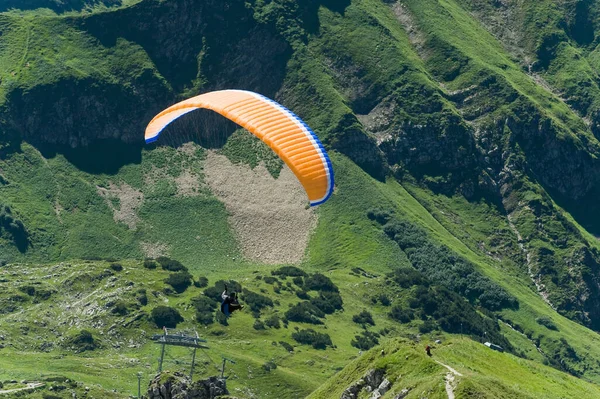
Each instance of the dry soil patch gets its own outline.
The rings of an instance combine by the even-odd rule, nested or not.
[[[213,192],[225,205],[230,215],[229,222],[237,237],[243,253],[246,258],[270,264],[299,262],[304,255],[311,231],[316,226],[316,213],[307,207],[308,201],[304,190],[288,167],[284,166],[278,178],[274,179],[262,164],[252,169],[246,164],[233,164],[228,158],[210,151],[207,156],[204,169],[206,182]]]

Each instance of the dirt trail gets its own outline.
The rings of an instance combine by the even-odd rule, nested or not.
[[[445,388],[449,399],[455,399],[454,390],[456,384],[455,381],[455,376],[463,376],[462,374],[451,367],[441,362],[436,360],[436,364],[437,363],[443,366],[449,370],[445,377]]]
[[[227,157],[209,151],[204,166],[205,180],[211,190],[225,205],[230,214],[229,221],[236,235],[244,256],[249,259],[271,264],[299,262],[303,257],[307,247],[310,234],[316,225],[317,217],[313,210],[309,208],[306,193],[290,169],[284,165],[278,178],[274,179],[262,163],[252,169],[246,164],[232,164]]]
[[[31,383],[27,384],[27,386],[28,387],[5,390],[0,390],[0,395],[5,394],[29,390],[33,390],[39,387],[41,387],[45,385],[44,383]]]

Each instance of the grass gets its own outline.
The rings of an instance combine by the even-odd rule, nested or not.
[[[34,303],[30,297],[21,304],[28,318],[16,313],[0,316],[11,344],[2,349],[0,379],[42,378],[38,374],[53,370],[95,388],[116,389],[121,397],[136,392],[135,372],[143,371],[147,381],[154,372],[158,350],[137,332],[159,332],[144,316],[136,323],[131,315],[120,318],[105,307],[112,298],[134,302],[127,282],[147,289],[150,304],[135,311],[142,315],[163,302],[177,308],[186,318],[182,327],[199,329],[212,348],[200,361],[198,375],[215,374],[221,354],[236,360],[228,383],[238,397],[260,397],[337,396],[372,365],[385,367],[417,396],[445,397],[443,378],[447,370],[424,356],[421,347],[408,341],[383,340],[383,349],[397,354],[378,359],[379,347],[357,361],[358,350],[349,344],[362,330],[351,317],[365,308],[374,314],[376,332],[387,327],[393,336],[415,337],[420,320],[401,325],[387,318],[388,307],[370,302],[375,293],[386,292],[385,273],[411,264],[406,255],[367,216],[368,209],[386,208],[426,230],[430,239],[469,261],[519,300],[520,307],[490,314],[505,321],[500,328],[519,354],[538,363],[490,352],[479,345],[444,335],[450,341],[437,350],[439,358],[468,375],[456,388],[462,396],[549,397],[575,392],[594,397],[594,387],[539,364],[549,363],[594,382],[600,381],[598,339],[595,333],[556,313],[536,292],[518,241],[506,216],[508,212],[532,254],[544,248],[555,251],[556,260],[572,259],[571,249],[598,248],[594,238],[555,202],[536,178],[547,162],[536,149],[537,140],[491,123],[512,118],[523,131],[549,120],[546,140],[565,151],[559,159],[580,157],[593,166],[598,152],[598,143],[577,112],[592,112],[596,104],[596,85],[581,93],[578,88],[594,78],[595,50],[562,45],[543,75],[560,93],[542,88],[464,6],[453,0],[405,2],[424,41],[417,49],[388,5],[378,0],[355,0],[343,7],[300,8],[292,2],[252,3],[257,24],[291,46],[283,83],[277,89],[279,100],[306,120],[331,150],[337,181],[334,196],[318,210],[319,219],[301,268],[326,273],[341,289],[345,310],[327,316],[325,325],[315,327],[291,322],[288,328],[255,330],[253,315],[243,312],[230,319],[230,325],[203,327],[194,322],[190,300],[201,291],[192,287],[179,296],[164,293],[165,271],[142,269],[145,246],[160,247],[211,282],[232,277],[251,289],[277,299],[280,303],[260,318],[281,314],[300,299],[282,281],[280,294],[256,275],[267,275],[275,267],[242,260],[225,208],[203,184],[204,150],[196,146],[189,152],[168,147],[148,148],[126,147],[113,165],[105,166],[103,155],[115,153],[78,150],[42,154],[28,137],[14,153],[2,153],[0,196],[24,223],[33,245],[23,254],[6,238],[0,239],[1,259],[15,263],[2,271],[4,299],[17,301],[22,280],[60,290],[68,282],[74,294],[62,293],[51,302]],[[20,93],[35,96],[30,104],[47,106],[30,134],[41,134],[54,118],[47,98],[57,93],[78,102],[67,90],[80,84],[98,100],[106,95],[96,89],[110,87],[115,108],[103,107],[109,118],[128,116],[116,125],[121,133],[134,135],[144,117],[139,111],[176,97],[174,81],[162,76],[156,66],[156,48],[130,39],[100,40],[81,25],[90,20],[75,12],[67,15],[0,13],[0,104],[5,106],[3,117],[19,127],[28,108],[15,105]],[[515,188],[504,201],[507,209],[485,197],[468,200],[459,194],[438,194],[420,183],[452,181],[447,175],[469,169],[503,168],[504,164],[466,163],[435,165],[456,158],[456,150],[475,147],[474,130],[491,127],[490,140],[528,167],[515,177]],[[255,166],[262,161],[276,177],[282,163],[249,134],[237,130],[220,151],[233,161]],[[538,51],[545,37],[555,32],[556,11],[547,0],[524,10],[533,16],[525,20],[529,51]],[[104,346],[96,352],[76,355],[58,346],[41,353],[38,338],[51,343],[81,327],[92,327]],[[399,139],[399,149],[378,145],[355,116],[369,114],[380,104],[394,106],[377,139]],[[116,194],[104,199],[97,190],[127,187],[145,199],[136,210],[136,228],[130,228],[112,212],[127,208],[127,198]],[[197,75],[181,80],[185,90],[224,83],[217,72],[204,76],[211,68],[210,48],[203,45]],[[295,343],[290,337],[295,328],[313,328],[331,336],[335,348],[319,351]],[[578,277],[548,285],[552,301],[566,308],[580,294]],[[94,281],[107,264],[103,261],[83,262],[82,258],[124,259],[124,273]],[[196,196],[178,196],[177,177],[190,172],[198,184]],[[87,297],[97,306],[97,319],[57,308],[75,302],[85,310]],[[166,367],[185,370],[189,351],[172,350]],[[469,106],[456,99],[457,93],[474,85],[478,92]],[[403,146],[434,158],[431,167],[402,152]],[[72,130],[103,134],[100,124],[87,121]],[[405,180],[385,179],[386,161],[404,174]],[[448,143],[436,153],[422,136]],[[551,330],[535,321],[542,316],[550,317],[558,329]],[[501,365],[511,372],[504,377],[491,366]],[[132,322],[131,328],[111,329],[110,325]],[[373,277],[360,277],[351,269],[361,268]],[[279,342],[294,344],[294,353],[287,352]],[[261,366],[273,361],[278,367],[268,372]],[[102,10],[102,21],[111,21],[110,11]],[[538,25],[548,26],[548,32],[535,32]],[[161,66],[168,78],[178,74]],[[566,237],[566,250],[556,243]],[[485,86],[490,76],[496,83]],[[577,102],[582,110],[570,109]],[[273,88],[269,82],[257,86]]]

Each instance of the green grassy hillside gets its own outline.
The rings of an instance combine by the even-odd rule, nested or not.
[[[340,396],[347,388],[361,379],[372,370],[381,370],[384,376],[391,383],[389,390],[381,398],[392,398],[400,395],[404,398],[417,398],[425,396],[432,398],[448,398],[447,386],[458,398],[545,398],[580,397],[598,395],[598,387],[536,363],[520,359],[508,354],[495,352],[481,344],[457,338],[438,345],[433,344],[432,357],[425,355],[424,346],[431,343],[427,340],[417,343],[399,340],[392,341],[367,353],[354,361],[336,376],[318,389],[308,398],[327,398]],[[366,393],[363,387],[362,394]]]
[[[310,0],[237,1],[145,0],[117,2],[82,1],[6,3],[0,10],[0,240],[2,358],[0,380],[42,380],[61,376],[76,382],[64,389],[116,390],[115,396],[133,394],[138,370],[149,380],[156,367],[157,348],[147,338],[159,331],[151,312],[160,305],[172,306],[183,316],[182,328],[199,330],[211,346],[199,366],[198,375],[214,374],[221,355],[236,359],[229,383],[237,397],[303,397],[317,389],[338,395],[366,370],[381,348],[341,371],[360,351],[379,343],[415,360],[418,372],[396,368],[392,373],[407,375],[412,395],[446,396],[445,369],[422,356],[412,343],[419,334],[451,342],[435,351],[442,361],[465,375],[454,384],[458,397],[559,397],[574,389],[591,392],[600,380],[600,353],[597,332],[600,328],[600,252],[596,194],[600,180],[598,156],[597,2],[454,1]],[[337,186],[331,199],[317,209],[285,208],[285,219],[270,217],[273,207],[257,204],[235,176],[258,180],[264,193],[295,189],[277,157],[250,135],[203,111],[173,124],[155,145],[142,147],[142,129],[157,111],[181,98],[222,87],[254,90],[277,99],[308,122],[331,152]],[[213,320],[213,310],[202,294],[221,279],[241,282],[247,300],[265,305],[234,316],[226,327]],[[295,263],[307,276],[271,276],[288,263],[276,261],[279,228],[292,225],[301,230]],[[166,256],[184,263],[192,276],[143,267],[144,259]],[[268,231],[269,257],[246,238],[254,223]],[[208,277],[209,287],[169,288],[166,278],[199,282]],[[168,367],[186,370],[188,351],[173,351]],[[503,346],[511,354],[498,355],[473,342],[486,338]],[[515,372],[508,377],[490,370],[490,358]],[[90,330],[95,347],[82,352],[72,343],[89,341]],[[214,182],[227,182],[227,199]],[[112,262],[122,263],[124,270],[111,269]]]

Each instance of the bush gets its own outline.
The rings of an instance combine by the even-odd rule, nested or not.
[[[268,284],[273,284],[278,281],[277,278],[269,276],[265,276],[262,280]]]
[[[409,288],[415,285],[428,285],[428,281],[425,276],[417,270],[410,268],[402,268],[396,270],[388,275],[396,284],[403,288]]]
[[[430,282],[443,286],[465,297],[471,302],[477,302],[488,310],[499,310],[505,308],[518,308],[518,301],[500,286],[480,273],[471,262],[463,258],[446,247],[435,243],[429,239],[426,232],[422,229],[406,221],[391,220],[383,226],[384,232],[397,243],[406,254],[412,265],[418,272],[407,269],[400,269],[388,276],[401,287],[406,288],[416,285],[428,286]]]
[[[21,286],[17,289],[20,289],[18,290],[28,295],[29,296],[34,296],[36,291],[35,287],[28,285],[26,286]]]
[[[305,278],[304,283],[304,289],[308,291],[311,290],[320,291],[324,291],[339,292],[338,287],[327,277],[320,273],[316,273]]]
[[[176,309],[170,307],[164,306],[158,306],[152,310],[151,315],[152,319],[158,328],[166,327],[171,328],[176,328],[177,324],[184,321],[183,317],[180,314]]]
[[[423,334],[426,334],[436,329],[437,327],[436,323],[434,321],[428,320],[419,326],[419,332]]]
[[[262,367],[265,371],[269,372],[277,368],[277,366],[273,361],[269,361],[262,365]]]
[[[357,324],[363,325],[363,326],[367,324],[374,326],[375,324],[371,313],[365,310],[363,310],[363,311],[356,315],[352,316],[352,321]]]
[[[310,299],[310,303],[312,304],[326,314],[331,314],[335,312],[335,310],[341,310],[343,307],[343,302],[341,296],[336,292],[321,291],[317,297]]]
[[[306,276],[307,274],[301,269],[297,267],[293,266],[285,266],[271,272],[272,275],[288,277],[297,277]]]
[[[206,277],[202,276],[203,277],[199,277],[198,280],[194,281],[194,286],[198,288],[204,288],[208,286],[208,280]]]
[[[228,324],[227,317],[219,310],[217,310],[215,314],[215,318],[218,323],[224,326],[228,326]]]
[[[161,266],[164,270],[166,270],[174,272],[183,271],[188,272],[188,270],[181,262],[162,256],[156,259],[156,260]]]
[[[136,298],[139,303],[143,306],[147,305],[148,301],[147,294],[146,290],[142,288],[137,291],[138,294]]]
[[[381,293],[377,298],[382,305],[387,307],[391,305],[391,301],[389,297],[385,294]]]
[[[272,315],[272,316],[265,320],[265,325],[271,328],[275,328],[278,329],[281,327],[280,323],[280,319],[278,315]]]
[[[123,316],[128,314],[129,312],[128,306],[126,302],[120,300],[116,302],[111,310],[111,313],[116,314]]]
[[[181,272],[173,273],[169,275],[169,277],[164,282],[172,286],[174,290],[178,293],[182,293],[191,285],[191,281],[192,277],[186,270]]]
[[[206,325],[212,324],[214,321],[214,312],[216,305],[215,301],[205,296],[201,295],[192,299],[191,302],[194,307],[196,311],[196,321],[201,324]]]
[[[304,301],[296,304],[289,309],[285,312],[285,316],[286,320],[291,321],[308,323],[313,324],[324,324],[319,318],[325,317],[324,313],[309,302]]]
[[[93,337],[92,333],[86,330],[80,330],[80,331],[69,337],[64,341],[64,346],[74,349],[78,352],[90,351],[95,350],[99,346]]]
[[[378,334],[367,331],[363,331],[360,335],[356,335],[352,341],[351,339],[351,346],[355,347],[362,350],[368,350],[375,346],[379,344],[378,338]]]
[[[28,248],[30,243],[28,233],[22,221],[16,218],[13,214],[9,206],[4,204],[0,203],[0,236],[3,230],[7,232],[12,238],[19,251],[24,253]]]
[[[414,319],[414,313],[409,309],[405,309],[402,307],[397,305],[393,307],[392,306],[391,312],[390,310],[389,316],[393,319],[402,323],[407,323]]]
[[[541,325],[551,330],[558,331],[558,328],[554,322],[548,317],[544,316],[542,317],[536,318],[536,322]]]
[[[145,259],[143,263],[143,267],[149,269],[156,269],[157,265],[157,264],[154,260],[150,259]]]
[[[256,330],[264,330],[266,329],[265,325],[262,321],[257,319],[257,321],[256,319],[253,325],[253,328]]]
[[[292,282],[297,286],[301,288],[304,284],[304,279],[301,277],[293,277]]]
[[[370,220],[374,220],[383,225],[384,224],[388,222],[391,218],[391,212],[389,211],[384,210],[376,208],[372,208],[367,211],[367,216]]]
[[[110,266],[111,269],[115,271],[119,272],[123,270],[123,266],[119,263],[111,263]]]
[[[293,346],[288,343],[284,341],[279,341],[279,343],[283,348],[289,352],[293,352],[294,350]]]
[[[243,300],[250,308],[254,312],[260,312],[263,308],[268,307],[273,307],[273,301],[268,297],[245,289],[243,291]]]
[[[298,298],[305,300],[309,300],[310,298],[309,294],[305,291],[301,290],[303,291],[297,291],[296,294]]]
[[[315,331],[311,329],[305,329],[292,333],[292,338],[301,344],[310,345],[316,349],[326,349],[327,346],[333,346],[330,336],[327,334],[323,334]]]

